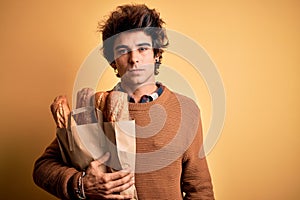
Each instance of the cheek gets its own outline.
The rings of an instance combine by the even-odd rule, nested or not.
[[[153,56],[149,56],[143,61],[146,63],[155,63],[155,58]]]
[[[118,64],[116,65],[117,67],[117,69],[119,73],[123,72],[124,71],[124,67],[122,65]]]
[[[123,72],[126,71],[126,65],[123,63],[125,62],[123,62],[119,59],[117,59],[116,62],[116,66],[118,71],[121,76],[125,73]]]
[[[124,64],[125,61],[123,57],[120,57],[115,60],[117,68],[119,68],[125,65]]]

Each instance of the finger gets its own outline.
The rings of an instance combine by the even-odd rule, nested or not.
[[[126,183],[114,188],[110,191],[112,191],[112,195],[114,193],[119,193],[124,191],[130,188],[134,183],[135,182],[131,181],[127,183]]]
[[[116,180],[112,180],[112,177],[108,175],[111,175],[109,174],[105,174],[103,178],[104,183],[101,188],[107,190],[111,190],[112,193],[117,192],[123,191],[135,183],[134,182],[133,174],[128,174],[123,177]]]
[[[99,190],[100,188],[99,192],[105,195],[107,195],[119,193],[124,191],[130,188],[134,183],[134,181],[132,180],[128,182],[120,185],[118,186],[114,186],[112,182],[106,184],[100,185]]]
[[[124,200],[128,199],[128,200],[133,198],[133,195],[127,194],[122,195],[116,194],[109,194],[111,195],[106,195],[105,198],[108,199]]]
[[[121,179],[127,176],[131,176],[131,178],[134,176],[129,169],[124,169],[122,170],[110,173],[109,174],[111,180],[116,180]]]
[[[123,200],[127,199],[129,200],[133,198],[134,197],[133,194],[105,194],[104,192],[98,191],[96,193],[89,191],[85,191],[85,193],[88,197],[89,195],[89,199],[104,199],[119,200]]]

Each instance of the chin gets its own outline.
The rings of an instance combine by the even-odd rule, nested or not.
[[[134,80],[133,79],[132,84],[139,85],[144,83],[144,81],[140,80]]]
[[[122,80],[125,84],[132,85],[142,85],[140,86],[155,82],[155,79],[153,80],[146,77],[138,76],[130,76],[132,77],[126,76],[122,76]]]

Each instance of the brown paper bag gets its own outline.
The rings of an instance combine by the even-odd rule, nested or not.
[[[70,122],[68,128],[58,128],[56,133],[58,142],[59,142],[61,153],[63,158],[66,163],[71,165],[80,170],[83,170],[87,168],[91,161],[98,159],[106,152],[106,138],[104,134],[103,130],[101,126],[96,119],[94,109],[90,107],[86,107],[78,109],[72,111],[69,117]],[[80,120],[80,125],[77,124],[75,119],[78,119],[78,115]],[[82,119],[82,115],[92,115],[90,116]],[[83,119],[87,119],[88,119],[88,123],[85,123]],[[103,173],[107,170],[103,167]]]
[[[130,169],[133,173],[135,170],[136,146],[135,127],[135,123],[134,119],[129,121],[105,122],[104,123],[104,131],[107,137],[107,142],[106,144],[107,148],[111,154],[110,162],[107,164],[111,167],[112,171],[117,171],[123,169]],[[132,194],[134,197],[131,199],[138,199],[136,189],[134,185],[129,188],[121,193],[126,194]]]
[[[59,143],[62,157],[67,164],[71,165],[80,170],[84,170],[89,166],[90,162],[101,157],[106,151],[110,152],[110,159],[107,164],[111,171],[116,171],[128,168],[134,173],[135,169],[135,154],[136,150],[135,131],[135,120],[129,121],[103,122],[103,114],[101,110],[97,109],[93,106],[89,105],[89,98],[84,98],[87,92],[90,97],[91,91],[84,89],[78,93],[80,105],[80,107],[72,111],[66,123],[67,128],[57,128],[57,139]],[[123,192],[125,194],[131,194],[135,197],[131,199],[138,199],[135,186],[134,185]],[[102,171],[105,172],[107,168],[103,165]]]

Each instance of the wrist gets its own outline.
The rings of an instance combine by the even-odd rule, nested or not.
[[[77,179],[77,182],[74,188],[75,196],[76,194],[77,199],[84,200],[82,199],[86,199],[86,196],[84,190],[84,184],[83,179],[85,175],[85,171],[84,171],[82,172],[81,172]]]
[[[84,196],[82,195],[80,196],[78,195],[82,193],[81,191],[82,191],[83,184],[82,185],[81,182],[80,183],[80,188],[79,185],[79,181],[80,181],[84,182],[82,180],[82,175],[83,173],[81,172],[77,172],[79,173],[76,173],[72,176],[68,182],[68,192],[70,199],[85,199],[83,198]]]

